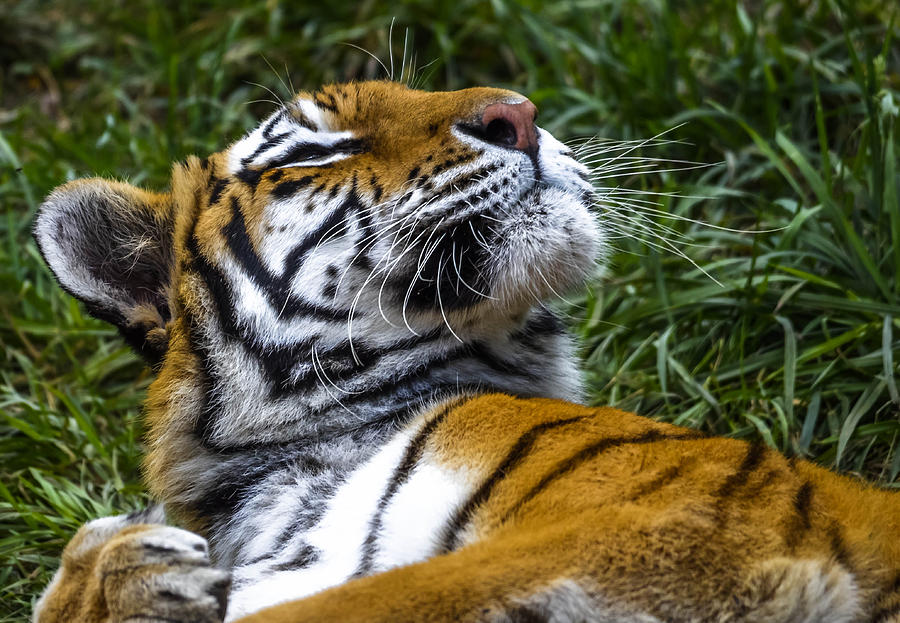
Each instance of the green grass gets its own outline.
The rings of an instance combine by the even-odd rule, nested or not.
[[[407,62],[415,52],[417,85],[446,90],[481,84],[511,87],[529,95],[539,105],[542,125],[563,138],[594,136],[629,140],[666,134],[677,143],[641,148],[632,154],[713,164],[701,169],[611,178],[606,184],[665,194],[629,197],[659,201],[636,213],[622,205],[599,216],[631,234],[618,239],[607,276],[573,302],[573,325],[581,336],[591,398],[717,433],[764,440],[776,448],[895,486],[900,468],[897,367],[900,338],[900,207],[897,164],[900,55],[898,16],[889,2],[801,3],[784,1],[679,3],[587,0],[536,2],[452,0],[402,3],[257,3],[237,9],[222,1],[183,3],[24,0],[0,5],[0,195],[4,217],[0,223],[0,621],[23,620],[55,567],[61,548],[80,522],[139,506],[144,502],[138,469],[141,450],[138,410],[150,375],[107,326],[93,320],[54,284],[29,237],[30,222],[43,195],[62,181],[85,175],[119,176],[152,187],[164,187],[171,160],[221,149],[271,108],[263,85],[285,96],[284,78],[300,89],[349,78],[383,77],[377,62],[345,42],[368,48],[387,61],[391,20],[396,75],[406,39]],[[719,284],[654,235],[661,234]],[[694,220],[729,229],[769,231],[749,235],[699,224]]]

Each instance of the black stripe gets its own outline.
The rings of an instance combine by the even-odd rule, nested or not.
[[[301,189],[307,186],[314,181],[315,176],[305,176],[298,179],[285,181],[279,184],[273,188],[270,194],[277,199],[283,199],[293,195]]]
[[[628,496],[627,501],[633,502],[641,498],[652,494],[669,484],[676,479],[680,477],[687,462],[687,457],[682,457],[679,462],[662,470],[653,478],[640,486]]]
[[[221,382],[213,367],[205,348],[199,344],[197,338],[200,328],[192,313],[184,308],[183,314],[186,321],[189,347],[200,364],[200,379],[199,384],[203,398],[201,407],[192,431],[206,449],[215,448],[211,441],[213,426],[219,413],[223,411],[220,392],[216,391]]]
[[[896,594],[900,591],[900,574],[896,574],[893,580],[877,597],[877,603],[881,604],[873,613],[869,619],[875,623],[886,623],[899,614],[900,614],[900,595]]]
[[[198,242],[195,236],[190,236],[186,243],[186,250],[193,256],[190,265],[192,271],[199,275],[209,291],[215,305],[219,323],[226,337],[236,337],[239,333],[236,316],[234,311],[233,296],[224,276],[219,269],[211,264],[204,254],[200,251]]]
[[[272,133],[275,127],[284,117],[286,110],[282,108],[281,110],[274,114],[266,124],[262,131],[263,137],[267,140],[273,137]],[[252,134],[252,131],[249,133]]]
[[[453,179],[442,186],[433,190],[428,202],[438,201],[452,195],[465,195],[468,190],[473,187],[478,185],[484,181],[485,177],[499,169],[499,164],[495,163],[480,168],[470,173],[463,179]],[[432,172],[432,176],[436,175],[440,172],[436,169]]]
[[[259,258],[247,233],[245,221],[237,198],[232,196],[232,220],[221,230],[230,250],[247,275],[265,294],[271,306],[279,311],[281,317],[288,319],[301,315],[313,317],[322,320],[346,320],[349,311],[318,305],[291,294],[290,284],[304,262],[307,255],[324,236],[332,232],[351,213],[358,211],[361,207],[356,193],[351,191],[346,201],[337,209],[314,231],[310,233],[288,253],[284,263],[285,267],[281,275],[273,275]]]
[[[792,550],[800,543],[805,533],[811,529],[811,519],[810,515],[813,490],[813,486],[811,482],[807,481],[803,483],[794,496],[793,505],[794,514],[784,538],[786,545]]]
[[[766,455],[767,451],[765,445],[760,442],[753,442],[748,444],[746,453],[737,469],[725,479],[722,483],[712,494],[715,499],[713,507],[717,524],[721,528],[725,526],[728,518],[728,504],[733,498],[747,483],[752,473],[759,467]],[[744,497],[753,496],[753,491],[744,491]]]
[[[455,548],[460,531],[468,524],[478,507],[486,501],[497,484],[526,457],[540,436],[547,431],[584,420],[584,415],[542,423],[533,427],[521,435],[495,470],[456,512],[444,530],[440,551],[448,552]]]
[[[326,93],[318,92],[314,94],[314,103],[319,107],[336,114],[338,111],[334,97],[330,94]]]
[[[243,183],[254,193],[265,170],[244,167],[236,173],[235,177]]]
[[[184,595],[174,592],[170,590],[163,589],[155,592],[155,596],[166,600],[181,603],[188,601],[188,597]],[[156,617],[153,617],[149,620],[156,620]]]
[[[408,402],[415,405],[424,397],[438,389],[455,389],[458,385],[450,382],[438,384],[431,380],[432,373],[438,368],[442,368],[467,358],[467,353],[464,347],[460,347],[453,350],[447,351],[429,359],[421,359],[417,367],[413,368],[402,374],[384,377],[381,383],[377,384],[346,397],[341,401],[346,405],[371,402],[380,397],[388,397],[396,404],[402,404]],[[479,392],[499,391],[488,383],[484,383]],[[454,395],[461,392],[453,391]]]
[[[299,534],[304,533],[317,524],[326,511],[328,502],[333,497],[335,492],[343,480],[333,474],[313,483],[309,499],[318,500],[319,504],[304,504],[291,522],[284,528],[276,539],[267,555],[259,557],[256,561],[275,556],[285,548],[291,540]]]
[[[468,397],[460,397],[443,406],[440,412],[427,422],[413,438],[407,446],[405,453],[395,470],[382,496],[379,500],[374,514],[370,521],[367,535],[363,544],[361,557],[359,565],[352,577],[361,577],[367,575],[371,572],[373,559],[376,552],[377,539],[382,526],[384,513],[389,503],[401,486],[407,482],[412,471],[421,459],[427,442],[430,437],[451,411],[467,401]]]
[[[146,508],[133,511],[126,515],[126,521],[130,524],[147,523],[147,520],[151,518],[151,516],[158,512],[159,506],[158,504],[153,504]]]
[[[347,138],[330,145],[325,145],[314,143],[299,143],[295,145],[282,155],[266,163],[267,167],[273,168],[293,164],[301,164],[305,161],[311,161],[339,154],[357,154],[366,151],[366,144],[362,139]]]
[[[213,184],[209,199],[209,206],[216,204],[220,198],[222,193],[228,185],[228,180],[224,178],[213,178],[211,181],[215,180]]]
[[[589,445],[567,459],[561,462],[548,473],[519,500],[504,513],[500,523],[508,521],[511,516],[540,493],[551,483],[574,470],[586,461],[591,460],[604,451],[624,445],[635,444],[644,444],[665,441],[690,440],[702,439],[704,435],[695,431],[690,431],[678,434],[668,435],[663,434],[654,429],[637,436],[606,438]]]
[[[262,142],[257,147],[255,151],[240,160],[242,167],[246,167],[256,159],[259,155],[268,150],[281,144],[294,133],[291,132],[284,132],[277,135],[273,136]]]
[[[873,623],[895,623],[896,621],[895,617],[900,613],[900,602],[890,607],[884,607],[880,608],[873,613],[869,620]]]
[[[437,176],[444,171],[457,165],[473,160],[478,156],[482,154],[480,153],[467,152],[455,158],[448,158],[441,163],[435,166],[431,173],[433,177]]]
[[[373,236],[373,225],[370,211],[363,211],[359,213],[358,222],[358,236],[354,246],[354,257],[350,262],[357,262],[360,267],[366,269],[372,269],[371,261],[365,251],[373,246],[376,240]],[[352,187],[356,187],[355,179]]]
[[[726,498],[732,495],[745,484],[754,470],[759,466],[766,454],[766,448],[762,443],[754,442],[749,444],[745,456],[737,470],[726,478],[720,487],[715,491],[713,495],[718,498]]]
[[[269,570],[274,572],[299,569],[308,567],[318,561],[321,553],[319,549],[305,542],[294,556],[288,561],[272,566]]]
[[[842,529],[837,522],[833,522],[829,527],[827,532],[829,539],[829,544],[836,561],[844,567],[848,572],[853,573],[853,569],[851,554],[850,550],[848,550],[844,541]]]

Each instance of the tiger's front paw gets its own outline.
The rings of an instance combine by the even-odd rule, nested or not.
[[[220,623],[224,618],[230,581],[230,573],[211,567],[205,539],[187,531],[159,524],[141,523],[155,518],[144,514],[98,519],[83,526],[65,549],[61,568],[35,607],[34,620],[38,623],[77,621],[85,623],[146,623],[177,622]]]
[[[107,544],[98,562],[98,572],[102,578],[103,590],[112,621],[145,622],[177,622],[219,623],[224,619],[230,582],[230,573],[210,566],[205,539],[181,529],[165,526],[136,526],[124,529]]]

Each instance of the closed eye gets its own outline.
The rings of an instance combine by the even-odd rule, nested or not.
[[[360,139],[350,138],[340,140],[330,145],[325,145],[314,143],[298,143],[279,156],[268,163],[269,167],[276,168],[322,166],[349,156],[367,151],[366,142]]]

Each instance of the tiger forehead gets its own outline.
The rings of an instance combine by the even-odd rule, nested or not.
[[[485,87],[478,87],[448,92],[428,92],[411,89],[399,83],[379,81],[328,85],[315,92],[300,92],[295,99],[295,103],[310,101],[324,112],[333,131],[365,132],[369,134],[379,134],[401,131],[408,134],[417,129],[427,129],[454,123],[473,123],[479,121],[486,106],[495,103],[517,103],[525,100],[525,96],[509,90]]]

